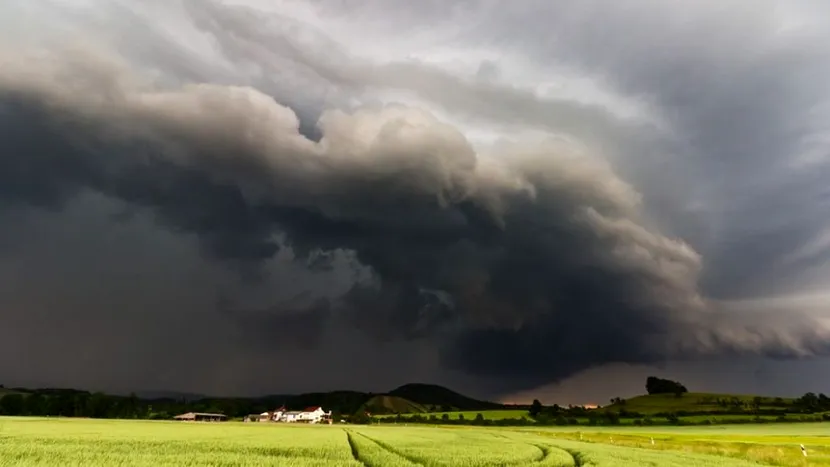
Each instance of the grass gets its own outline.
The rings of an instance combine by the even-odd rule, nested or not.
[[[0,418],[0,466],[174,466],[352,466],[356,467],[461,466],[471,467],[488,466],[630,467],[647,465],[658,467],[746,467],[764,465],[791,466],[830,466],[830,441],[827,425],[819,424],[628,428],[624,427],[493,428],[463,426],[443,427],[375,425],[369,426],[347,425],[318,426],[233,423],[191,423],[74,419]],[[801,442],[809,448],[809,457],[804,459],[799,448]]]
[[[301,426],[275,430],[264,424],[222,423],[191,423],[74,419],[0,419],[0,466],[103,466],[107,465],[138,466],[196,466],[219,465],[252,466],[361,466],[352,455],[343,430],[328,430],[317,427]]]
[[[403,417],[418,415],[424,417],[434,416],[440,420],[445,414],[451,419],[455,420],[462,416],[467,420],[472,420],[476,418],[477,414],[481,413],[484,419],[491,420],[514,419],[525,417],[529,417],[527,410],[484,410],[480,411],[463,411],[441,412],[435,412],[412,414],[402,414]],[[378,415],[377,418],[392,417],[396,417],[393,413],[392,415]]]
[[[589,431],[567,430],[533,431],[538,435],[593,443],[612,444],[616,446],[656,452],[690,452],[714,455],[725,458],[751,461],[762,465],[789,466],[809,465],[814,466],[830,466],[830,439],[827,424],[816,423],[810,424],[753,425],[742,425],[699,427],[619,428],[597,428]],[[801,443],[808,449],[808,457],[803,457],[800,447]]]

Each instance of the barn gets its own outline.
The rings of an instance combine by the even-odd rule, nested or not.
[[[208,421],[212,422],[225,421],[227,420],[227,416],[223,414],[211,413],[188,412],[184,414],[178,415],[174,417],[175,420],[184,421]]]

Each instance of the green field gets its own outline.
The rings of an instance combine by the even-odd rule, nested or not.
[[[315,426],[237,423],[203,423],[69,419],[0,418],[0,466],[175,466],[218,465],[253,466],[267,465],[290,466],[485,466],[510,465],[624,467],[644,466],[697,467],[777,465],[781,466],[830,465],[830,425],[814,424],[675,428],[567,428],[563,429],[336,425]],[[798,446],[801,442],[808,447],[809,456],[804,459]]]
[[[528,410],[483,410],[481,411],[464,411],[440,412],[418,413],[418,415],[425,417],[429,417],[433,416],[440,419],[445,415],[451,419],[456,420],[462,417],[467,420],[474,420],[479,413],[482,414],[483,419],[490,420],[517,419],[524,417],[529,418]],[[377,418],[393,418],[397,415],[378,415]],[[414,414],[404,413],[401,415],[405,417]]]

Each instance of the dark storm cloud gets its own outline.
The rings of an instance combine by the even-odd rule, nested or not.
[[[324,331],[323,321],[344,319],[382,340],[415,340],[438,346],[444,364],[478,376],[509,376],[509,388],[525,388],[566,377],[580,370],[612,362],[644,363],[704,356],[756,354],[790,358],[827,354],[829,333],[823,324],[801,313],[780,316],[729,312],[708,301],[698,288],[703,259],[688,243],[662,235],[646,217],[641,195],[591,148],[551,138],[507,142],[475,149],[460,130],[415,107],[393,106],[324,112],[318,122],[319,142],[303,136],[296,113],[254,88],[211,84],[158,84],[103,51],[85,47],[41,55],[18,52],[3,57],[0,90],[3,140],[0,152],[0,184],[4,202],[58,208],[76,194],[91,190],[150,210],[160,226],[195,236],[211,257],[236,264],[263,265],[284,246],[317,270],[336,252],[354,252],[357,263],[371,269],[371,278],[358,281],[331,311],[326,300],[301,308],[228,311],[257,345],[267,345],[268,329],[304,329],[310,337],[295,343],[305,347]],[[448,86],[467,104],[482,96],[500,105],[529,104],[528,116],[541,121],[546,112],[526,94],[465,87],[462,82],[428,70],[432,90]],[[391,68],[379,76],[407,78],[396,85],[416,87],[419,68]],[[590,111],[576,113],[580,129],[597,119],[599,127],[579,136],[588,138],[612,118]],[[495,112],[498,106],[476,106],[473,111]]]
[[[320,340],[325,331],[324,326],[330,318],[330,302],[324,298],[312,299],[310,304],[306,294],[301,294],[291,299],[276,303],[264,309],[238,309],[230,308],[228,304],[223,303],[219,309],[230,317],[230,322],[235,324],[245,342],[272,351],[276,348],[283,347],[290,347],[310,350],[320,346]]]

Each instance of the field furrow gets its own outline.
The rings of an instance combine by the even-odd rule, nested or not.
[[[351,430],[345,430],[347,435],[347,439],[351,448],[354,459],[367,467],[414,467],[422,465],[407,458],[387,448],[370,438],[366,436]]]

